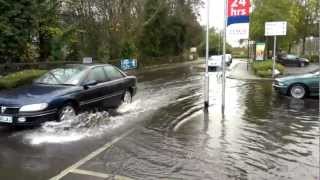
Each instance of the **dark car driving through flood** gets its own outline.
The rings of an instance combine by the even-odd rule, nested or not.
[[[291,54],[279,54],[277,60],[277,62],[285,66],[291,66],[304,67],[308,65],[309,65],[310,61],[308,59],[299,57],[295,55]]]
[[[123,103],[130,103],[133,97],[136,93],[136,89],[137,81],[135,76],[128,76],[123,72],[112,65],[104,64],[102,65],[68,65],[62,68],[58,68],[50,71],[35,81],[30,85],[0,92],[0,124],[12,126],[37,125],[47,121],[55,120],[60,121],[64,121],[82,111],[98,107],[115,108],[119,106]]]

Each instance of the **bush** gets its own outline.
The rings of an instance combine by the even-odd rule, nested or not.
[[[319,55],[306,55],[304,56],[302,57],[307,59],[310,60],[311,63],[318,63],[319,61]]]
[[[254,73],[260,77],[264,77],[264,78],[268,77],[272,77],[273,61],[271,60],[267,60],[265,61],[256,61],[252,64],[252,68],[254,71]],[[279,70],[281,74],[283,74],[285,69],[281,64],[276,64],[276,69]]]
[[[310,61],[310,62],[314,63],[318,63],[319,61],[319,56],[317,55],[312,55],[312,57],[311,55],[309,59]]]
[[[47,72],[44,70],[25,70],[23,71],[22,71],[10,74],[1,78],[0,79],[0,90],[6,89],[15,88],[22,85],[31,84],[33,80],[39,77],[45,73]]]

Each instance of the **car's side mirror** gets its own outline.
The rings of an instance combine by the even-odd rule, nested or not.
[[[90,81],[89,81],[83,84],[83,86],[86,90],[87,89],[92,86],[94,86],[98,84],[98,82],[94,80]]]

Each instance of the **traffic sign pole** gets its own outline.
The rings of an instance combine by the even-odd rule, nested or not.
[[[223,77],[222,82],[222,110],[224,113],[225,107],[225,99],[226,81],[226,62],[226,38],[227,24],[228,8],[228,4],[227,6],[228,1],[226,0],[224,2],[224,8],[225,12],[224,17],[224,29],[223,34],[224,32],[223,39],[223,52],[222,69],[222,73]]]
[[[209,51],[209,26],[210,18],[209,20],[210,14],[210,0],[207,0],[207,17],[206,34],[206,63],[205,71],[204,94],[205,99],[204,104],[205,108],[208,108],[209,106],[209,78],[208,69]]]
[[[273,58],[273,67],[272,74],[272,78],[275,78],[275,74],[276,64],[276,54],[277,40],[277,36],[274,36],[274,43]]]
[[[318,26],[319,30],[318,45],[318,50],[319,50],[318,54],[319,58],[319,67],[320,65],[320,13],[319,11],[319,16],[317,20],[318,20],[318,22],[319,28]],[[320,112],[320,89],[319,91],[319,114]],[[319,89],[320,87],[320,79],[319,81]]]

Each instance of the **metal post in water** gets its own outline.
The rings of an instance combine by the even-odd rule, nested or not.
[[[207,0],[207,17],[206,34],[206,62],[205,73],[205,77],[204,94],[205,100],[204,104],[205,108],[208,108],[209,106],[209,79],[208,68],[209,52],[209,26],[210,18],[209,20],[210,14],[210,3],[209,5],[210,0]]]
[[[222,69],[223,78],[222,83],[222,110],[224,113],[225,107],[225,97],[226,81],[226,71],[225,73],[226,67],[226,49],[226,37],[227,21],[227,0],[225,0],[224,3],[224,27],[223,34],[224,32],[223,39],[223,52]]]
[[[318,45],[318,49],[319,63],[319,70],[320,68],[320,12],[318,12],[319,15],[317,21],[318,19],[319,30]],[[319,114],[320,112],[320,89],[319,91]],[[319,89],[320,87],[320,79],[319,81]]]
[[[274,44],[273,59],[273,65],[272,78],[275,78],[275,74],[276,62],[276,50],[277,42],[276,44],[277,38],[278,37],[274,36]]]
[[[247,42],[247,46],[248,44],[247,51],[248,55],[247,64],[247,71],[249,71],[250,55],[250,46],[249,42],[250,44],[250,40],[248,37]]]

